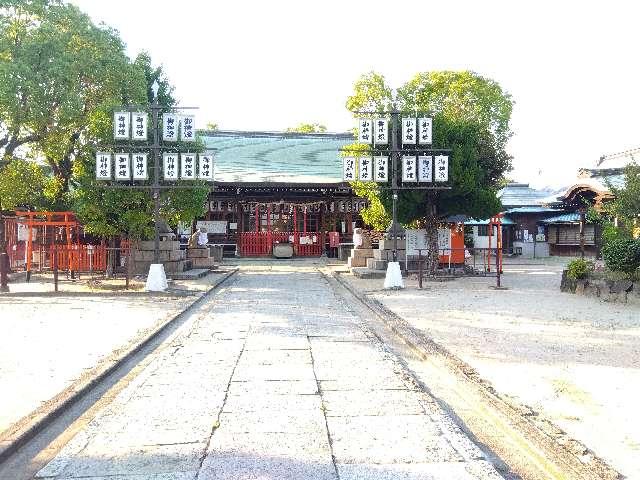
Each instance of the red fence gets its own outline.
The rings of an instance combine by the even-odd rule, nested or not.
[[[246,232],[239,234],[238,243],[239,251],[241,256],[268,256],[272,254],[273,244],[278,243],[292,243],[294,246],[294,254],[297,256],[318,256],[322,255],[324,244],[324,237],[322,233],[312,232],[305,234],[298,232]]]

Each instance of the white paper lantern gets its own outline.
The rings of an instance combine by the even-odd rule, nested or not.
[[[115,156],[115,180],[131,180],[130,159],[130,154],[126,153],[116,153]]]
[[[136,153],[132,155],[132,164],[133,180],[148,180],[148,173],[147,160],[148,156],[147,153]]]
[[[112,177],[111,169],[111,165],[112,157],[110,153],[102,152],[97,152],[96,157],[96,180],[110,180]]]
[[[402,156],[402,182],[417,182],[417,173],[416,156]]]
[[[178,179],[178,172],[179,162],[177,153],[163,153],[163,169],[164,179],[167,180],[173,181]]]
[[[130,122],[131,116],[130,112],[115,112],[114,115],[113,125],[114,127],[114,140],[128,140],[130,137]]]
[[[163,141],[169,141],[174,142],[178,141],[178,116],[174,114],[170,113],[164,113],[162,117],[163,127]]]
[[[418,180],[421,182],[433,182],[433,156],[418,156]]]
[[[416,144],[417,138],[416,123],[416,119],[411,117],[402,118],[402,144]]]
[[[374,180],[377,182],[387,182],[389,177],[388,176],[388,157],[384,156],[378,156],[374,158]]]
[[[135,112],[131,114],[132,120],[132,140],[137,141],[147,141],[147,121],[148,115],[144,112]]]

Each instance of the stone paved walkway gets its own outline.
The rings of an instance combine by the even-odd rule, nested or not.
[[[299,267],[265,268],[261,271],[244,271],[210,303],[183,325],[177,335],[158,352],[156,358],[39,473],[36,478],[72,479],[79,478],[122,480],[346,479],[460,479],[501,479],[482,454],[425,393],[421,392],[403,372],[401,366],[366,330],[319,273]]]

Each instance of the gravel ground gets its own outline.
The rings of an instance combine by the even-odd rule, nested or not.
[[[510,289],[496,292],[488,287],[496,282],[493,278],[464,278],[446,282],[426,282],[424,290],[417,290],[416,280],[408,280],[404,291],[382,291],[383,280],[361,280],[345,274],[345,279],[383,304],[475,368],[503,394],[507,394],[541,412],[559,426],[593,450],[629,478],[640,479],[640,413],[637,407],[640,378],[640,306],[605,303],[595,299],[559,292],[559,286],[564,260],[551,258],[545,262],[533,261],[520,265],[506,264],[503,282]]]
[[[140,333],[175,316],[196,300],[196,296],[163,296],[103,291],[97,296],[90,295],[91,288],[85,281],[76,283],[66,282],[60,285],[64,296],[50,295],[53,286],[50,278],[35,276],[30,283],[11,283],[11,290],[16,296],[0,295],[0,391],[2,395],[0,403],[0,438],[5,430],[66,388],[113,351],[126,346]],[[175,282],[174,288],[196,292],[205,291],[216,276],[211,275],[196,282]],[[119,280],[113,283],[121,287],[124,283]],[[105,281],[102,288],[110,288]],[[141,287],[133,281],[132,287]]]

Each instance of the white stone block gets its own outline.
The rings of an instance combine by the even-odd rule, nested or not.
[[[149,270],[145,287],[145,291],[163,291],[167,289],[168,285],[164,268],[163,264],[151,264]]]
[[[389,262],[387,266],[386,279],[385,277],[384,288],[387,289],[400,289],[404,288],[402,276],[399,262]]]

